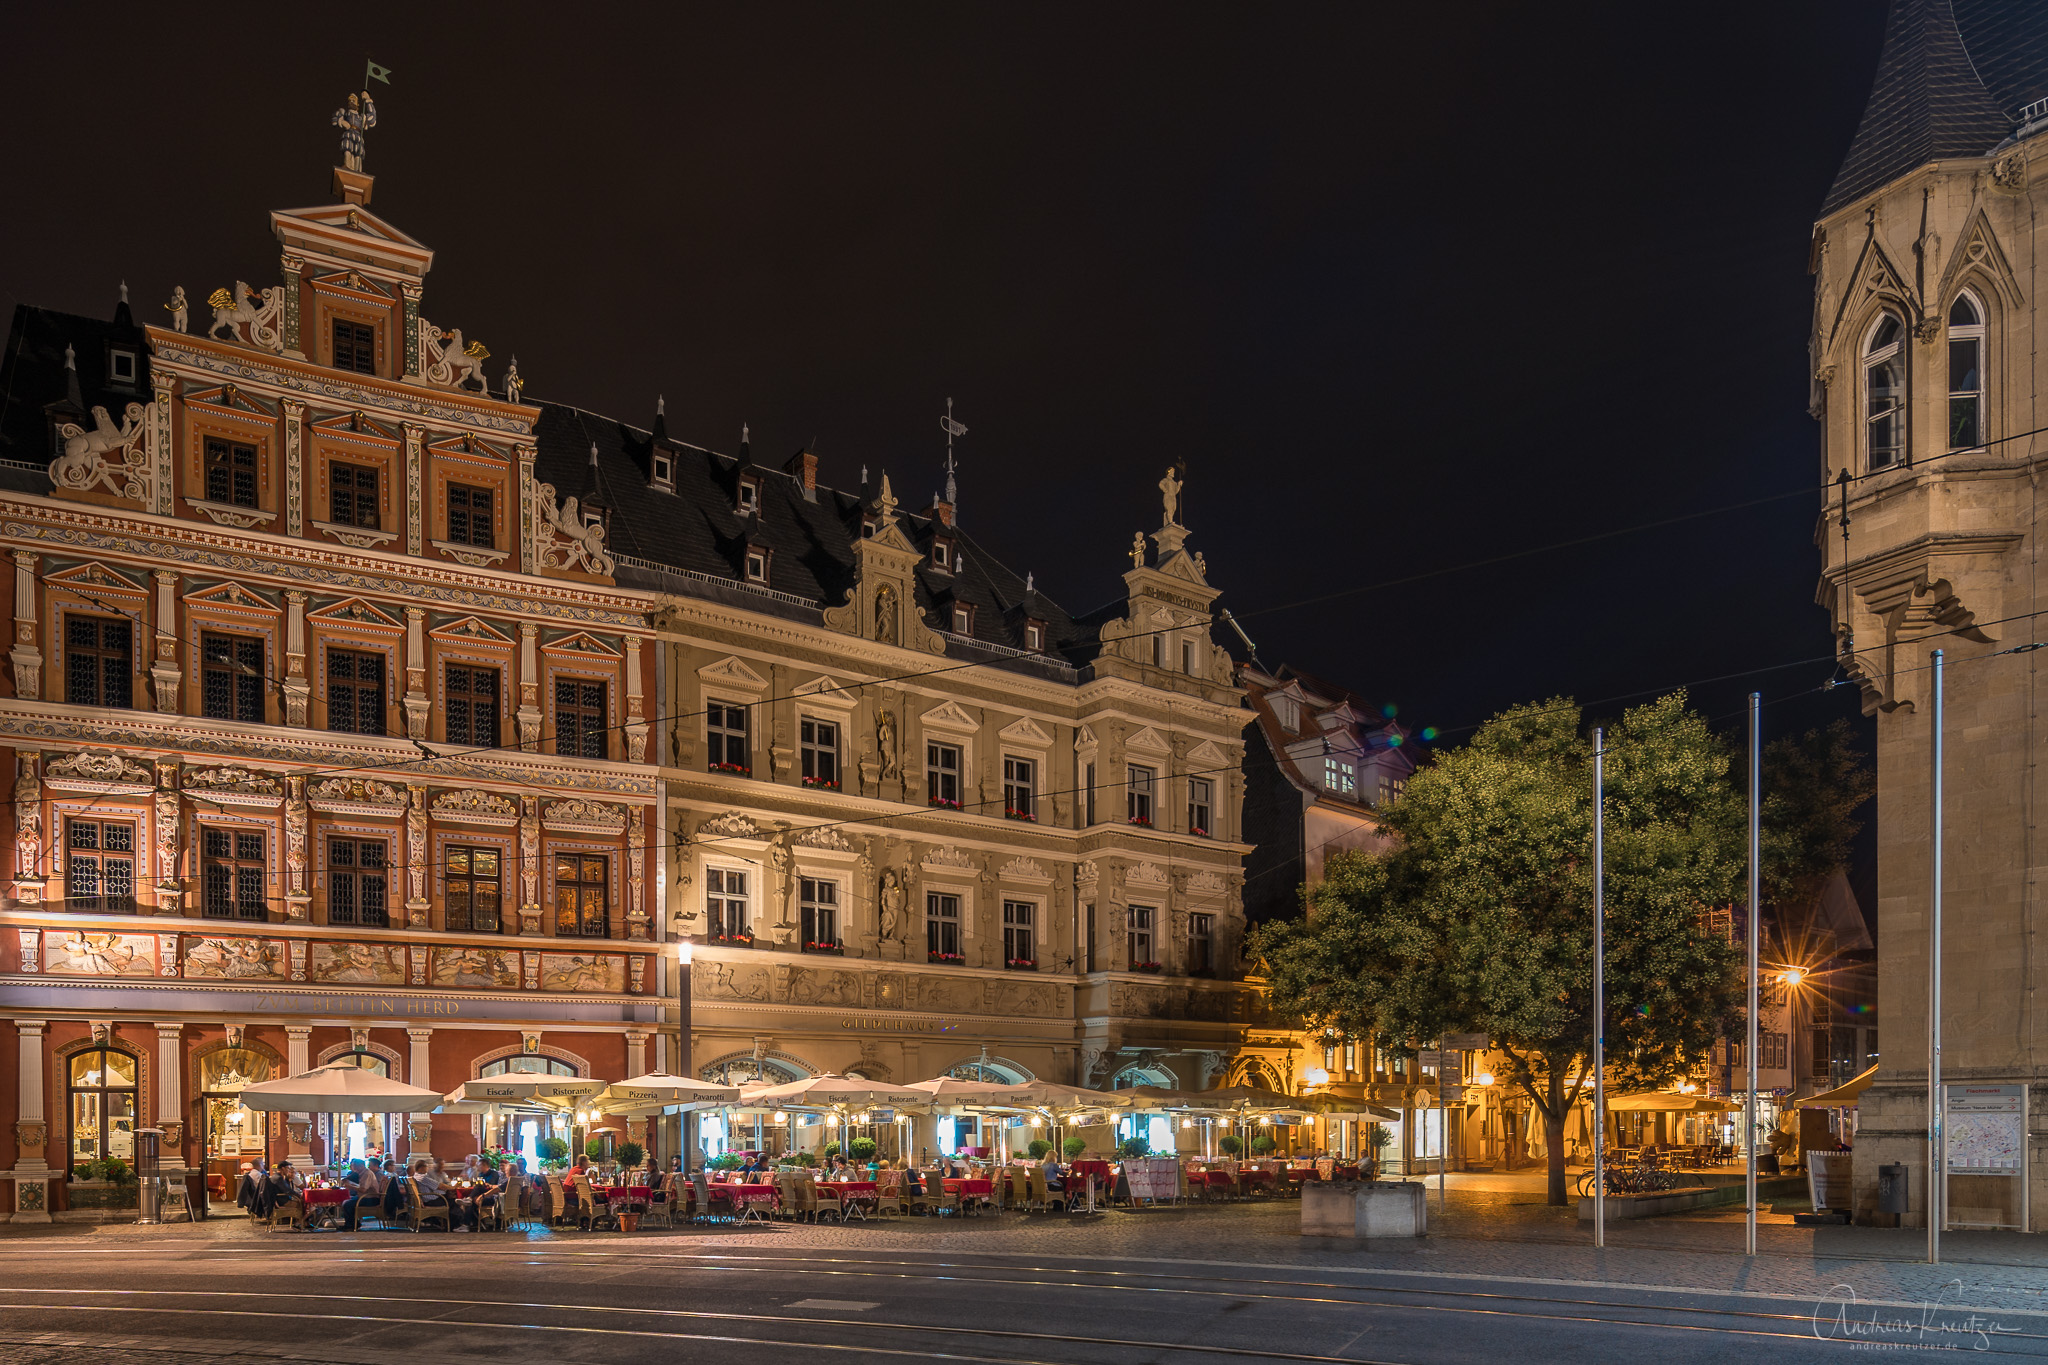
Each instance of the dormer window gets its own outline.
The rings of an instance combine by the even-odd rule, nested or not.
[[[375,374],[376,335],[373,327],[337,318],[332,323],[333,364],[336,369],[365,374]]]
[[[962,635],[973,635],[973,607],[968,604],[955,603],[952,610],[953,632]]]
[[[652,481],[654,485],[668,491],[673,491],[674,480],[673,473],[673,460],[671,456],[661,453],[655,453],[651,459]]]
[[[1323,787],[1333,795],[1352,797],[1356,791],[1356,770],[1353,762],[1333,757],[1325,757]]]
[[[861,539],[873,539],[877,528],[874,519],[864,517],[861,526]]]
[[[935,539],[932,548],[932,560],[935,567],[944,571],[951,572],[955,566],[950,542],[944,539]]]
[[[761,502],[761,484],[759,479],[749,476],[742,476],[738,486],[738,511],[744,515],[758,512]]]
[[[1299,703],[1292,697],[1279,696],[1272,698],[1271,702],[1275,717],[1281,729],[1286,732],[1293,733],[1298,731],[1300,720]]]
[[[132,350],[115,348],[109,351],[109,379],[111,383],[122,385],[132,385],[136,383],[138,374],[137,354]]]
[[[746,551],[744,563],[747,582],[766,585],[768,578],[770,552],[764,548],[751,548]]]
[[[1040,624],[1034,622],[1026,625],[1024,632],[1025,649],[1041,652],[1044,648],[1044,627]]]

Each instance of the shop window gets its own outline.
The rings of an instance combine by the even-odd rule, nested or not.
[[[240,1101],[240,1092],[248,1085],[272,1079],[272,1064],[260,1055],[246,1049],[224,1048],[205,1054],[200,1060],[200,1089],[205,1110],[207,1158],[211,1160],[232,1159],[264,1151],[264,1115],[248,1110]]]
[[[201,636],[202,713],[206,718],[251,722],[262,722],[265,678],[264,641],[259,638],[206,633]]]
[[[494,489],[451,484],[448,488],[448,540],[453,543],[486,548],[494,548]]]
[[[1003,904],[1003,930],[1005,966],[1009,968],[1027,970],[1036,968],[1036,958],[1034,927],[1035,907],[1031,902],[1005,900]]]
[[[566,937],[605,937],[608,933],[608,856],[583,853],[556,855],[555,863],[556,935]]]
[[[1035,819],[1035,761],[1028,759],[1005,756],[1003,760],[1003,787],[1005,814],[1008,818],[1030,821]]]
[[[927,936],[929,958],[934,961],[962,961],[960,933],[960,897],[956,894],[934,892],[927,895]]]
[[[376,468],[333,462],[329,466],[330,502],[330,521],[338,525],[374,530],[379,528],[379,472]]]
[[[214,503],[253,508],[258,506],[257,450],[254,446],[209,438],[204,445],[206,500]]]
[[[840,947],[838,919],[837,883],[826,879],[799,878],[799,894],[802,943],[805,951],[828,951]]]
[[[331,838],[328,845],[328,924],[380,928],[389,927],[388,902],[388,846],[385,841]]]
[[[133,707],[132,658],[132,623],[128,620],[72,613],[65,613],[65,651],[66,701],[72,704],[123,709]]]
[[[1129,921],[1127,935],[1128,964],[1132,967],[1157,965],[1153,937],[1154,911],[1152,907],[1133,905],[1128,909]]]
[[[328,730],[334,732],[380,735],[385,734],[385,660],[383,655],[330,649],[327,654]]]
[[[1209,778],[1189,778],[1188,816],[1188,833],[1200,836],[1210,835],[1213,827],[1214,784]]]
[[[751,942],[751,935],[748,930],[747,873],[711,867],[706,873],[706,909],[708,934],[713,941]]]
[[[447,743],[489,747],[497,746],[500,697],[500,669],[486,667],[448,664],[445,669],[445,733]]]
[[[947,806],[957,809],[961,806],[962,750],[958,745],[934,742],[927,744],[927,770],[928,800],[930,804]]]
[[[133,1162],[136,1121],[138,1064],[135,1056],[110,1048],[98,1048],[74,1054],[69,1061],[70,1156],[72,1165],[111,1158]]]
[[[598,759],[606,758],[606,682],[563,678],[555,682],[555,752],[559,755]]]
[[[837,789],[841,783],[838,762],[839,727],[837,723],[805,717],[800,722],[801,775],[805,785]]]
[[[1214,970],[1214,914],[1194,913],[1189,915],[1189,931],[1187,953],[1187,970],[1194,974],[1208,974]]]
[[[1127,767],[1127,819],[1130,824],[1152,825],[1154,817],[1154,800],[1156,784],[1156,770],[1150,767],[1132,764]]]
[[[332,324],[334,366],[338,369],[363,374],[375,374],[375,331],[373,327],[336,318]]]
[[[444,924],[447,931],[490,933],[500,932],[502,925],[501,851],[495,847],[450,845],[445,850]]]
[[[267,918],[267,868],[265,860],[265,835],[260,831],[204,827],[201,836],[202,870],[202,911],[207,917],[261,921]]]
[[[66,904],[69,909],[89,913],[133,913],[136,907],[135,892],[136,826],[128,821],[71,818],[67,822]]]

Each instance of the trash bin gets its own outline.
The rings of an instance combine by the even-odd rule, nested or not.
[[[1879,1212],[1889,1214],[1905,1214],[1908,1210],[1908,1167],[1901,1163],[1880,1164],[1877,1194]]]

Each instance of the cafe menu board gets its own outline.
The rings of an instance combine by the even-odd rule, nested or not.
[[[1944,1112],[1944,1146],[1947,1170],[1951,1173],[2019,1175],[2024,1167],[2025,1141],[2025,1087],[2020,1085],[1947,1085]]]

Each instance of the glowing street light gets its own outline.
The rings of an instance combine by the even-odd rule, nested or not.
[[[1328,1071],[1319,1067],[1308,1069],[1303,1076],[1306,1084],[1313,1086],[1321,1086],[1330,1083],[1330,1075]]]
[[[1797,987],[1802,983],[1808,973],[1801,967],[1790,967],[1778,973],[1776,979],[1780,983],[1789,987]]]

